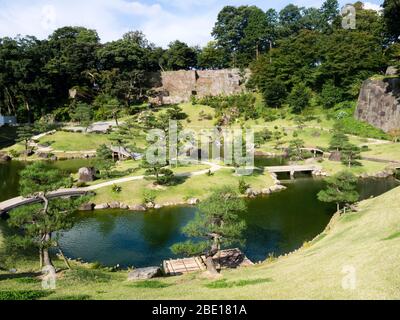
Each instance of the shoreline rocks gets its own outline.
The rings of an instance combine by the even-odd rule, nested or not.
[[[148,267],[146,268],[141,268],[133,270],[134,271],[129,272],[128,277],[128,281],[132,281],[143,280],[151,279],[162,275],[162,273],[160,267]]]

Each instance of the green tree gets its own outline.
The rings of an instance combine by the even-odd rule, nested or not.
[[[200,68],[205,69],[221,69],[226,67],[229,65],[226,52],[220,47],[219,47],[215,41],[210,41],[201,51],[198,55],[198,59],[197,64]]]
[[[266,84],[263,93],[263,97],[266,104],[270,107],[277,108],[281,107],[285,100],[287,96],[287,91],[284,82],[278,79],[274,79],[269,83]]]
[[[78,103],[75,108],[71,113],[71,119],[78,122],[85,127],[85,131],[87,131],[87,129],[91,122],[93,117],[93,111],[91,106],[85,103]]]
[[[350,169],[351,167],[352,166],[361,165],[361,163],[357,160],[361,159],[361,149],[357,146],[353,144],[349,143],[345,143],[342,147],[341,154],[342,158],[342,162],[348,166]]]
[[[103,175],[108,178],[111,176],[111,172],[112,168],[116,165],[112,158],[112,154],[111,150],[104,144],[99,146],[99,147],[96,151],[96,157],[95,166],[97,170],[99,170],[101,175]]]
[[[309,106],[311,98],[311,93],[309,89],[302,83],[297,83],[292,89],[287,99],[287,102],[292,109],[294,113],[301,113],[305,108]]]
[[[391,41],[398,41],[400,36],[400,3],[396,0],[384,0],[382,6],[384,10],[383,13],[384,21]]]
[[[25,152],[28,153],[29,143],[31,141],[32,137],[35,133],[33,127],[29,125],[24,125],[26,126],[22,126],[18,127],[17,132],[17,140],[18,142],[22,142],[24,144]]]
[[[182,231],[188,236],[197,240],[195,241],[189,241],[182,243],[175,244],[171,249],[175,254],[196,255],[205,253],[206,257],[206,264],[208,271],[215,273],[217,272],[214,264],[213,257],[220,252],[221,247],[226,247],[235,243],[244,244],[243,234],[246,228],[245,222],[238,216],[246,210],[245,202],[241,199],[235,191],[228,187],[224,187],[216,190],[204,201],[199,206],[199,211],[196,216]]]
[[[303,148],[305,147],[304,142],[302,139],[294,139],[289,142],[288,152],[288,156],[289,156],[291,160],[302,160],[304,159],[304,155]]]
[[[330,150],[334,150],[339,151],[343,150],[345,146],[349,143],[349,139],[347,135],[340,129],[340,125],[341,124],[337,123],[334,128],[334,129],[330,142],[329,146]]]
[[[52,262],[49,249],[58,245],[54,233],[71,228],[73,224],[72,214],[84,199],[75,200],[69,199],[50,199],[48,194],[60,188],[71,186],[71,179],[65,176],[58,170],[50,167],[46,164],[42,162],[36,162],[23,170],[20,174],[20,192],[21,196],[29,198],[36,198],[41,204],[27,205],[13,210],[10,214],[9,225],[22,231],[14,240],[19,246],[36,245],[39,249],[41,266],[43,265],[54,268]]]
[[[345,207],[358,201],[359,195],[356,190],[357,184],[357,178],[351,172],[345,171],[341,171],[335,175],[326,179],[327,186],[325,190],[320,191],[318,194],[318,199],[323,202],[336,203],[338,213],[340,210],[340,206],[343,205],[345,209]]]
[[[161,60],[163,67],[169,70],[179,70],[184,69],[186,70],[195,67],[197,62],[197,51],[193,48],[189,47],[186,43],[177,40],[170,43],[168,48],[163,55]]]

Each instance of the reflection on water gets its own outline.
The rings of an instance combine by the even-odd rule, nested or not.
[[[173,207],[147,213],[140,213],[117,210],[78,214],[76,227],[62,235],[60,242],[69,257],[82,258],[86,261],[98,261],[106,265],[134,266],[138,267],[161,264],[162,260],[174,257],[169,248],[172,244],[185,240],[180,230],[194,217],[196,209],[188,207]],[[322,203],[317,200],[316,195],[322,189],[325,182],[308,178],[289,183],[286,191],[255,199],[247,200],[248,210],[243,216],[247,223],[245,252],[251,260],[256,261],[264,260],[271,252],[277,255],[283,254],[299,248],[304,241],[311,240],[325,228],[335,210],[335,205]],[[359,189],[364,198],[383,193],[397,185],[394,179],[372,180],[360,182]]]

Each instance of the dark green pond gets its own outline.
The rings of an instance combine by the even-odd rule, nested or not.
[[[134,266],[138,267],[161,264],[162,260],[174,257],[169,248],[174,243],[185,240],[180,230],[194,217],[196,209],[189,207],[174,207],[146,213],[141,213],[116,210],[76,214],[76,226],[71,230],[62,234],[60,242],[66,254],[72,258],[81,258],[85,261],[97,261],[110,266],[118,264],[123,267]],[[319,202],[316,197],[317,193],[324,187],[324,181],[305,177],[297,179],[293,182],[287,181],[288,189],[282,192],[247,201],[248,207],[247,213],[243,215],[248,227],[246,234],[247,243],[243,250],[250,259],[254,261],[264,260],[271,252],[277,255],[289,252],[300,247],[304,241],[311,240],[325,228],[335,210],[335,206]],[[25,165],[17,162],[12,162],[8,164],[0,164],[0,201],[18,195],[18,173]],[[363,199],[382,194],[398,185],[395,179],[371,179],[360,182],[358,188]],[[89,160],[58,161],[54,165],[68,172],[76,172],[79,167],[87,165]],[[0,228],[4,228],[5,222],[0,220]]]
[[[0,201],[2,201],[18,196],[19,184],[19,173],[28,163],[17,161],[12,161],[7,163],[0,163]],[[93,159],[74,159],[72,160],[66,160],[62,161],[50,162],[51,165],[60,169],[67,173],[75,173],[82,167],[90,165]]]
[[[63,234],[60,242],[67,255],[74,258],[81,258],[85,261],[97,261],[110,266],[118,264],[124,267],[134,266],[139,267],[161,264],[162,260],[174,257],[169,248],[174,243],[185,240],[181,232],[182,227],[192,219],[197,209],[186,207],[173,207],[147,213],[139,213],[116,210],[92,213],[82,213],[77,216],[77,223],[73,229]],[[252,261],[258,261],[263,260],[271,253],[278,255],[289,252],[298,248],[306,241],[312,239],[324,230],[335,210],[335,206],[325,204],[318,201],[316,195],[323,186],[323,181],[307,178],[288,184],[288,190],[268,196],[255,199],[248,200],[248,212],[242,217],[246,220],[248,227],[246,234],[247,243],[243,250]],[[398,185],[394,179],[371,180],[360,182],[359,189],[364,199],[383,193]]]

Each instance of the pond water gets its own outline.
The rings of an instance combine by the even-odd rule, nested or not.
[[[168,248],[175,243],[186,240],[180,230],[195,216],[196,208],[190,207],[171,207],[151,212],[143,213],[115,210],[81,213],[76,213],[76,223],[73,229],[61,234],[60,243],[67,256],[91,262],[97,261],[105,265],[112,266],[118,264],[123,267],[133,266],[138,267],[161,264],[162,260],[175,257]],[[306,241],[310,240],[324,230],[335,210],[335,206],[317,201],[317,194],[324,186],[324,181],[300,176],[294,181],[284,181],[288,189],[282,192],[259,198],[247,200],[248,210],[243,216],[247,223],[246,244],[243,250],[252,261],[262,261],[270,254],[280,255],[297,249]],[[11,162],[7,164],[0,164],[0,201],[13,197],[18,195],[18,173],[26,164],[19,162]],[[399,185],[395,179],[370,179],[360,181],[358,188],[362,199],[381,194]],[[60,161],[51,164],[67,172],[76,172],[80,167],[90,165],[90,159]],[[5,229],[5,222],[0,220],[0,229]],[[276,159],[268,165],[283,163]]]
[[[14,161],[4,163],[0,163],[0,201],[8,200],[9,199],[18,196],[19,184],[19,172],[25,168],[30,162]],[[51,166],[54,166],[67,173],[76,173],[81,167],[88,166],[95,160],[92,159],[75,159],[71,160],[65,160],[61,161],[49,162]]]
[[[196,209],[191,207],[172,207],[146,213],[142,213],[114,210],[91,213],[81,213],[77,215],[77,223],[73,229],[62,234],[60,242],[67,256],[92,262],[97,261],[105,265],[112,266],[118,264],[123,267],[135,266],[140,267],[160,264],[162,260],[176,257],[170,252],[170,246],[177,242],[186,240],[181,230],[194,216]],[[271,253],[278,255],[290,252],[300,247],[304,241],[311,240],[324,230],[335,210],[335,205],[326,204],[318,201],[316,195],[323,188],[324,182],[310,178],[304,178],[287,184],[288,189],[282,192],[259,198],[247,200],[248,210],[243,216],[247,223],[248,228],[245,235],[247,242],[243,250],[252,261],[262,261]],[[378,195],[387,191],[398,185],[393,178],[383,180],[365,180],[359,183],[359,190],[363,199]]]

